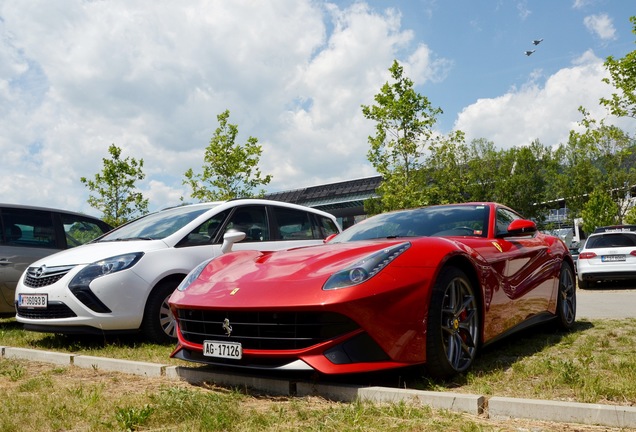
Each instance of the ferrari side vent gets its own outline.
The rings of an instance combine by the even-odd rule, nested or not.
[[[245,349],[273,350],[285,350],[302,349],[356,330],[359,326],[347,317],[336,313],[326,312],[257,312],[178,309],[179,328],[184,338],[188,341],[193,343],[202,344],[204,340],[216,340],[240,342]]]

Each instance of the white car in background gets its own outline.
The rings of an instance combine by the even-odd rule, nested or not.
[[[245,234],[243,241],[234,245],[234,249],[274,250],[321,244],[326,237],[341,231],[333,215],[307,207],[263,199],[238,199],[224,202],[205,203],[176,207],[150,214],[120,227],[91,243],[46,257],[29,266],[18,282],[15,296],[16,318],[27,330],[71,334],[127,333],[140,331],[146,339],[157,343],[169,342],[176,338],[175,321],[166,301],[182,280],[196,265],[209,258],[221,255],[222,247],[231,248],[238,231]]]
[[[636,280],[636,225],[621,225],[597,228],[587,239],[584,245],[580,250],[577,263],[577,274],[579,287],[583,289],[593,288],[597,284],[608,281],[627,280]]]

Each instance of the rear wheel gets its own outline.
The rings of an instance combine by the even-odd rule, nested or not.
[[[570,330],[573,326],[575,322],[576,312],[576,281],[573,270],[569,263],[563,262],[560,273],[556,314],[559,328],[565,330]]]
[[[430,375],[437,378],[447,378],[466,371],[472,364],[476,355],[479,343],[480,333],[480,313],[475,289],[470,281],[463,271],[454,267],[446,267],[440,274],[434,286],[429,307],[426,348],[427,370]]]
[[[168,300],[176,288],[178,284],[170,281],[165,281],[157,285],[150,295],[147,302],[141,327],[142,335],[150,341],[156,343],[163,343],[174,342],[176,339],[176,321],[169,307]]]
[[[578,287],[582,289],[589,289],[591,288],[591,284],[590,281],[582,280],[578,280]]]

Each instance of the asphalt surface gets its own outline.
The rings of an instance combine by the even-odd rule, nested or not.
[[[636,289],[633,285],[628,287],[612,286],[607,286],[593,289],[577,289],[577,319],[613,319],[636,318]]]

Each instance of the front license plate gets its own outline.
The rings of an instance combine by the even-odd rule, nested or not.
[[[43,309],[47,308],[48,302],[48,294],[19,294],[18,299],[18,306],[26,308],[38,308]]]
[[[242,358],[242,347],[241,343],[233,342],[209,341],[204,341],[203,348],[203,355],[211,357],[220,358],[234,359],[238,360]]]
[[[601,258],[602,262],[615,262],[626,261],[626,259],[625,255],[610,255],[606,256],[602,256]]]

